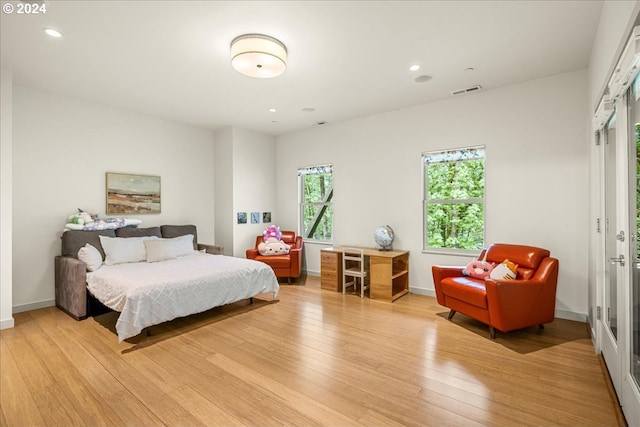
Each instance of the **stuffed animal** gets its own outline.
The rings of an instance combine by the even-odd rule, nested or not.
[[[74,224],[82,226],[92,223],[96,218],[97,220],[97,215],[78,209],[78,213],[73,214],[69,216],[67,222],[70,224]]]
[[[479,279],[484,279],[489,278],[494,267],[494,264],[491,264],[484,260],[473,259],[462,271],[462,274],[471,277]]]
[[[265,242],[261,242],[258,246],[258,251],[261,255],[265,256],[280,255],[284,255],[289,254],[290,249],[289,245],[279,240],[274,237],[269,237]]]
[[[279,227],[275,225],[270,225],[272,226],[267,227],[263,233],[263,242],[268,242],[266,241],[270,238],[274,238],[278,241],[280,241],[282,237],[282,234]]]
[[[115,229],[127,226],[138,226],[142,221],[137,219],[121,218],[113,218],[99,219],[98,215],[78,209],[78,213],[69,216],[65,225],[65,229],[89,231],[100,230]]]
[[[503,262],[495,267],[490,274],[490,279],[496,279],[513,280],[516,278],[518,265],[512,262],[507,259],[506,258]]]

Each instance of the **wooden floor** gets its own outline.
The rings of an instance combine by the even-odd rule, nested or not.
[[[115,312],[78,322],[53,307],[15,315],[15,328],[0,331],[0,426],[114,426],[118,425],[221,426],[343,425],[418,426],[618,426],[614,406],[585,324],[558,319],[541,331],[536,327],[508,334],[497,333],[496,339],[491,341],[486,327],[458,313],[451,322],[434,298],[410,294],[391,304],[320,290],[318,279],[309,277],[304,285],[282,285],[278,302],[257,301],[251,306],[245,301],[151,328],[151,335],[119,344],[114,332]]]

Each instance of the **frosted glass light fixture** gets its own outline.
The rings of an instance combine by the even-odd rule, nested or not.
[[[231,62],[234,69],[239,72],[250,77],[261,78],[271,78],[281,75],[286,69],[287,50],[284,44],[275,38],[266,35],[258,34],[247,34],[236,37],[231,43]]]

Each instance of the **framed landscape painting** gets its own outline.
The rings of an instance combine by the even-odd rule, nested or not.
[[[106,190],[107,198],[106,202],[107,206],[106,211],[107,215],[130,214],[156,214],[161,212],[161,191],[160,176],[138,175],[106,172]]]

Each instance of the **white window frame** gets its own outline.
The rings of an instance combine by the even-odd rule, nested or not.
[[[299,226],[298,234],[303,237],[304,241],[327,243],[332,243],[334,234],[333,201],[333,191],[334,185],[333,168],[332,164],[323,164],[298,168],[299,205],[299,222],[298,220]],[[324,206],[331,209],[332,214],[331,221],[331,239],[320,239],[307,237],[305,233],[304,222],[304,211],[306,206]],[[309,175],[316,175],[327,174],[331,174],[332,187],[327,192],[323,201],[308,203],[304,202],[305,198],[303,180],[304,176]],[[318,222],[322,218],[323,214],[318,216]]]
[[[422,173],[423,207],[422,213],[423,247],[423,252],[427,253],[450,254],[459,254],[463,255],[478,254],[481,249],[470,249],[456,248],[434,247],[428,246],[428,223],[427,214],[429,205],[436,204],[481,204],[483,215],[483,240],[482,245],[484,248],[486,241],[486,145],[475,146],[456,148],[452,149],[423,152],[421,160]],[[485,179],[484,194],[483,198],[457,199],[429,199],[428,195],[429,187],[427,169],[430,164],[465,161],[479,159],[485,160],[485,166],[483,179]]]

